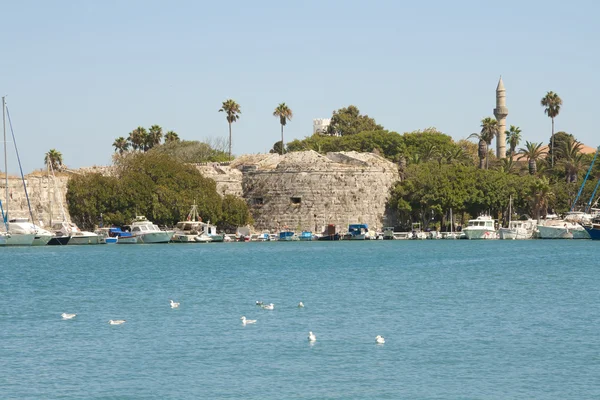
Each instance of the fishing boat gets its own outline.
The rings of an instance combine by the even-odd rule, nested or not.
[[[309,231],[302,231],[299,237],[300,242],[301,241],[312,241],[313,239],[313,233]]]
[[[63,221],[53,222],[51,229],[57,237],[69,237],[68,245],[94,245],[101,244],[100,237],[99,235],[93,232],[80,230],[78,226],[71,222]]]
[[[547,216],[545,220],[541,221],[537,226],[538,233],[538,237],[542,239],[590,239],[590,235],[583,226],[574,219],[571,219],[568,212],[564,219],[555,218]]]
[[[336,233],[336,226],[333,224],[329,224],[324,232],[319,236],[317,238],[318,241],[336,241],[340,240],[341,236],[339,233]]]
[[[512,195],[509,198],[509,220],[508,227],[501,227],[498,231],[499,239],[506,240],[524,240],[532,238],[536,227],[536,221],[531,219],[523,220],[512,221]]]
[[[466,235],[467,239],[497,239],[496,230],[494,225],[494,221],[489,215],[484,215],[468,221],[468,226],[461,231]]]
[[[279,232],[278,241],[291,241],[295,239],[294,237],[295,233],[293,231],[285,230]]]
[[[344,235],[343,240],[365,240],[369,239],[369,232],[367,224],[350,224],[348,228],[348,232]]]
[[[140,215],[135,217],[135,220],[131,224],[131,233],[138,239],[137,243],[149,244],[166,243],[170,242],[175,232],[170,230],[163,231],[159,229],[159,227],[148,220],[145,216]]]

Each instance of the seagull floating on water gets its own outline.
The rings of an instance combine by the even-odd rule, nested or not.
[[[62,312],[61,317],[66,320],[71,319],[72,319],[78,314],[70,313],[63,313]]]
[[[309,333],[308,338],[309,342],[313,342],[316,341],[316,335],[311,331],[309,331]]]
[[[181,305],[180,304],[179,302],[174,302],[171,298],[170,303],[171,308],[177,308]]]
[[[114,325],[120,325],[125,323],[127,321],[125,320],[111,320],[113,319],[109,320],[109,324]]]
[[[299,302],[298,306],[299,308],[303,308],[304,306],[303,302],[301,302],[303,301]]]
[[[376,338],[376,343],[379,344],[384,344],[385,342],[385,338],[383,336],[379,335],[377,335]]]
[[[265,304],[261,305],[262,308],[266,310],[274,310],[274,304],[272,303],[268,304]]]
[[[241,318],[243,325],[249,324],[253,324],[257,322],[257,320],[249,320],[245,318],[247,317],[243,316]]]

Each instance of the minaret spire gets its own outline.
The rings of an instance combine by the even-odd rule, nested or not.
[[[496,90],[496,107],[493,112],[498,122],[499,131],[496,140],[497,147],[496,152],[496,156],[501,159],[506,157],[506,118],[508,114],[508,109],[506,106],[506,92],[501,75]]]

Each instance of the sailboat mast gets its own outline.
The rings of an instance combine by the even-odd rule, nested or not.
[[[6,212],[5,210],[5,215],[8,216],[9,203],[8,174],[7,149],[6,131],[5,100],[5,95],[2,98],[2,108],[3,130],[4,152],[4,157],[5,179],[5,201],[6,205],[5,206]]]

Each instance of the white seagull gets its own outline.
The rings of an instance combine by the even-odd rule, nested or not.
[[[71,313],[73,314],[69,313],[62,313],[61,316],[64,320],[72,319],[78,314]]]
[[[180,304],[179,302],[174,302],[171,298],[170,303],[171,308],[177,308],[181,305]]]
[[[379,344],[384,344],[385,342],[385,338],[383,336],[379,335],[377,335],[376,338],[376,343]]]
[[[315,342],[316,340],[316,335],[311,331],[309,331],[309,333],[308,338],[309,342]]]
[[[257,322],[257,320],[249,320],[245,318],[247,317],[243,316],[241,318],[243,326],[244,325],[249,324],[253,324]]]
[[[262,308],[266,310],[274,310],[274,304],[272,303],[268,304],[265,304],[261,305]]]
[[[114,325],[120,325],[125,323],[127,321],[125,320],[111,320],[113,319],[109,320],[109,324]]]
[[[303,301],[299,302],[298,306],[299,308],[303,308],[304,306],[303,302],[301,302]]]

